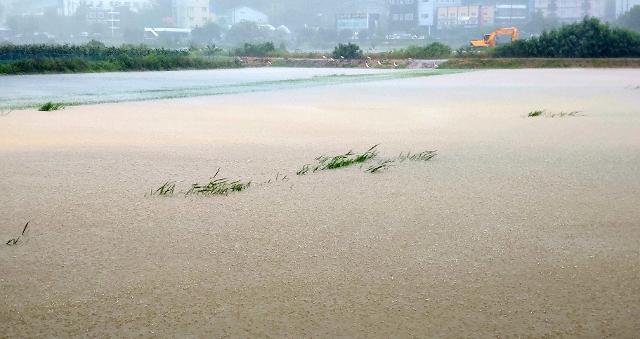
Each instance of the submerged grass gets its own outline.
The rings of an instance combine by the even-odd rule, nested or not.
[[[377,173],[387,169],[393,165],[395,164],[395,160],[388,159],[382,161],[375,165],[373,165],[369,167],[365,170],[365,172],[372,173]]]
[[[226,178],[212,178],[208,183],[203,185],[198,183],[193,184],[189,191],[185,193],[186,196],[193,195],[214,196],[212,195],[227,195],[233,192],[240,192],[250,187],[252,181],[244,182],[239,180],[231,181]]]
[[[6,245],[12,246],[16,245],[20,242],[22,237],[24,236],[30,222],[29,220],[24,226],[22,231],[20,235],[18,237],[14,238],[11,239],[6,242]]]
[[[166,182],[161,186],[157,189],[151,191],[151,196],[159,196],[163,197],[172,196],[174,193],[176,184],[173,182],[168,182],[170,181]]]
[[[410,161],[426,161],[430,160],[437,155],[437,151],[424,151],[419,153],[415,153],[407,152],[406,154],[402,153],[398,156],[398,160],[401,162],[409,160]]]
[[[64,104],[60,103],[51,102],[47,102],[39,107],[38,111],[53,111],[62,109],[66,106]]]
[[[574,111],[566,112],[562,111],[557,113],[548,112],[545,110],[535,110],[535,111],[528,112],[527,117],[538,117],[543,116],[552,118],[573,117],[579,116],[583,116],[580,111]]]
[[[304,175],[311,171],[312,172],[327,170],[331,170],[348,167],[357,164],[361,164],[375,158],[378,154],[377,149],[378,145],[375,145],[365,152],[360,154],[350,151],[346,153],[334,156],[321,156],[316,159],[317,163],[315,165],[309,164],[303,165],[301,169],[296,172],[297,175]]]
[[[537,110],[529,112],[527,116],[530,117],[537,117],[542,116],[545,112],[545,110]]]

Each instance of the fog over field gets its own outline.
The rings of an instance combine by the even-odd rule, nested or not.
[[[183,47],[202,45],[234,46],[245,42],[270,41],[293,50],[325,50],[339,42],[357,42],[365,49],[386,50],[401,46],[440,42],[456,47],[468,45],[469,40],[478,39],[500,27],[518,27],[526,37],[569,23],[578,21],[586,16],[639,31],[637,18],[624,17],[636,5],[640,4],[640,0],[572,0],[560,2],[555,0],[432,0],[428,1],[406,0],[218,0],[141,0],[119,1],[77,0],[1,0],[0,5],[0,41],[16,43],[49,43],[54,42],[81,43],[96,40],[112,45],[141,43],[169,47]]]

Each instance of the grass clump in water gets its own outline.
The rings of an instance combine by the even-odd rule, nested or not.
[[[151,191],[151,196],[159,196],[164,197],[171,196],[174,194],[175,190],[175,186],[176,186],[174,182],[165,182],[164,184],[157,189]]]
[[[580,114],[580,111],[574,111],[570,112],[565,112],[553,113],[548,116],[552,118],[561,117],[559,118],[566,117],[571,117],[582,116],[582,114]]]
[[[314,172],[325,170],[330,170],[348,167],[356,164],[360,164],[372,159],[378,155],[377,149],[378,145],[375,145],[363,153],[359,154],[352,151],[347,152],[347,153],[335,156],[321,156],[316,158],[317,162],[316,166],[309,164],[305,164],[301,169],[296,172],[297,175],[304,175],[311,171]]]
[[[39,107],[38,111],[54,111],[62,109],[65,107],[64,104],[60,103],[48,102]]]
[[[231,181],[226,178],[212,178],[207,184],[203,185],[197,183],[193,184],[189,191],[187,191],[185,195],[201,195],[205,196],[222,195],[227,195],[233,192],[240,192],[245,190],[250,187],[252,181],[244,182],[239,180]]]
[[[365,172],[372,173],[377,173],[387,169],[392,166],[395,162],[395,160],[392,160],[388,159],[380,162],[378,164],[374,165],[371,166],[366,169]]]
[[[13,246],[18,244],[23,236],[24,236],[27,230],[30,221],[25,224],[21,233],[18,237],[14,238],[11,239],[6,242],[6,245]]]
[[[527,116],[530,117],[538,117],[543,116],[552,118],[556,118],[571,117],[583,116],[580,111],[574,111],[566,112],[562,111],[558,113],[547,112],[546,110],[537,110],[535,111],[529,112]]]
[[[406,160],[413,161],[426,161],[430,160],[437,155],[437,151],[424,151],[419,153],[415,153],[407,152],[406,154],[402,153],[398,156],[398,160],[401,162],[408,161]]]

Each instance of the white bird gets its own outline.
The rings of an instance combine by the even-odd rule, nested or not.
[[[335,61],[335,59],[334,58],[330,58],[331,61]]]
[[[372,58],[369,56],[367,56],[367,59],[371,60]]]
[[[323,55],[322,57],[323,59],[327,59],[327,57]]]
[[[436,69],[438,68],[438,65],[436,64],[435,63],[433,68]]]
[[[398,64],[395,62],[393,63],[394,67],[398,67]]]
[[[378,65],[382,65],[382,64],[379,60],[377,61]]]
[[[272,65],[272,62],[271,61],[267,61],[268,64],[271,65]]]
[[[341,59],[345,59],[345,57],[344,56],[340,56]]]
[[[369,64],[365,62],[366,68],[370,68],[370,65]]]

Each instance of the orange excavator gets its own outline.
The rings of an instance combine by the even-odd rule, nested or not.
[[[472,47],[496,47],[496,40],[497,36],[504,35],[511,35],[511,42],[518,40],[519,36],[519,32],[518,28],[514,27],[507,28],[501,28],[489,34],[484,35],[484,39],[474,40],[470,42]]]

